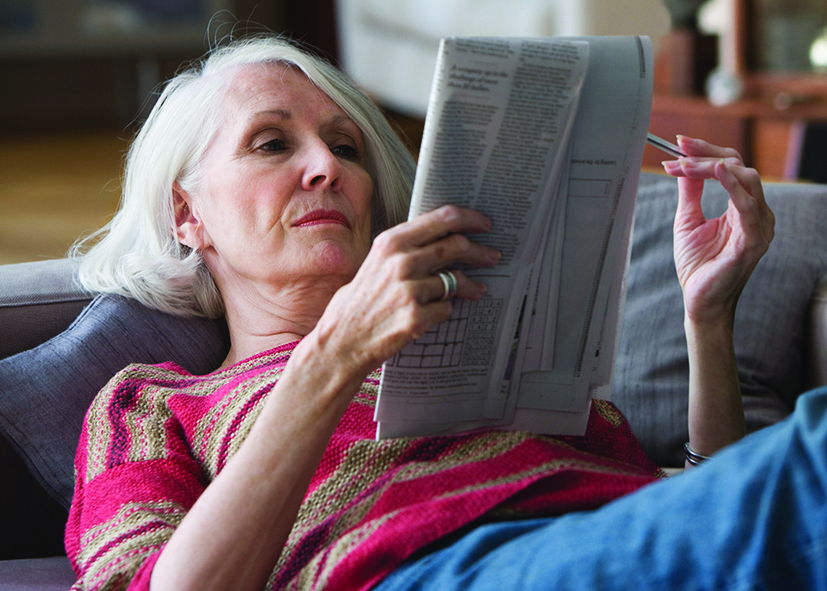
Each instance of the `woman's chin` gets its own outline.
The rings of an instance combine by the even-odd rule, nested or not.
[[[313,248],[313,262],[320,273],[353,277],[364,259],[364,255],[358,251],[351,245],[346,245],[334,240],[327,240],[317,243]]]

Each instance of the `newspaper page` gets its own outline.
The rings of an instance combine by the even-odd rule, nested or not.
[[[459,432],[482,427],[525,428],[538,432],[575,433],[584,431],[591,396],[604,395],[611,378],[636,188],[651,103],[651,46],[645,37],[525,39],[447,38],[441,43],[410,212],[411,217],[448,203],[478,209],[495,221],[491,232],[473,238],[501,250],[503,257],[495,269],[462,268],[466,274],[489,285],[485,298],[477,302],[454,300],[454,315],[385,363],[376,414],[379,438]]]
[[[621,325],[635,202],[643,150],[651,110],[652,76],[651,44],[648,39],[637,37],[590,37],[591,57],[589,72],[584,86],[571,144],[564,243],[560,262],[559,291],[539,291],[541,296],[553,296],[549,306],[557,318],[535,327],[544,333],[542,339],[533,336],[531,343],[542,342],[542,353],[526,360],[520,371],[517,410],[511,427],[546,433],[556,419],[561,424],[551,432],[578,434],[584,432],[590,400],[594,396],[609,398],[616,348]],[[563,411],[580,415],[579,424],[573,417],[544,411]]]

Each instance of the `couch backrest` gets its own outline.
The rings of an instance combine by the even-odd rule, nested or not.
[[[3,336],[0,340],[0,359],[35,347],[62,332],[69,326],[93,297],[79,288],[73,279],[73,264],[68,258],[0,266],[0,330]]]
[[[75,320],[91,298],[74,285],[72,263],[66,259],[0,267],[0,433],[12,442],[47,490],[65,506],[71,494],[71,458],[84,411],[99,388],[117,371],[131,362],[154,363],[171,360],[197,374],[219,365],[228,345],[225,327],[215,321],[186,319],[156,312],[124,298],[99,297]],[[827,381],[827,283],[817,290],[818,281],[827,274],[827,237],[822,228],[827,212],[827,186],[799,185],[766,185],[767,197],[778,218],[776,241],[745,289],[736,324],[736,344],[749,423],[755,429],[784,417],[806,386]],[[639,187],[626,308],[612,396],[655,461],[666,466],[681,464],[685,437],[687,372],[681,296],[671,256],[671,229],[678,190],[674,178],[644,173]],[[709,184],[709,213],[717,215],[727,202],[718,185]],[[42,425],[64,433],[58,441],[44,441]],[[15,425],[27,424],[25,433],[15,431]],[[806,350],[809,342],[819,349]]]
[[[806,360],[807,374],[807,387],[810,389],[827,384],[827,276],[820,281],[816,291],[811,299],[808,322],[807,356]]]
[[[120,370],[132,363],[154,364],[172,360],[193,374],[207,373],[220,365],[226,356],[229,343],[225,321],[172,315],[148,308],[131,299],[100,294],[90,301],[72,283],[73,268],[69,261],[45,261],[0,268],[0,274],[11,271],[15,281],[5,285],[5,298],[0,300],[0,320],[13,328],[0,327],[0,333],[9,336],[4,348],[10,355],[0,360],[0,433],[18,452],[45,489],[66,508],[70,503],[73,487],[73,460],[85,412],[99,390]],[[47,339],[39,344],[35,342],[35,334]],[[41,268],[45,279],[38,277]]]

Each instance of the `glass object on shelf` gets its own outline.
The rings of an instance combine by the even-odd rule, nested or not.
[[[713,105],[720,106],[732,103],[736,101],[742,97],[744,90],[744,84],[740,75],[733,71],[722,68],[716,68],[710,75],[707,80],[705,85],[707,97]]]
[[[750,42],[748,58],[750,68],[759,71],[774,73],[797,73],[810,71],[812,67],[810,54],[813,43],[827,23],[827,2],[823,0],[753,0],[751,4],[752,36]]]
[[[736,10],[735,0],[713,0],[704,4],[699,16],[699,26],[705,31],[717,35],[718,43],[718,65],[710,74],[705,83],[705,93],[712,104],[719,106],[732,103],[741,98],[744,92],[744,86],[743,73],[739,71],[737,56],[738,49],[735,30],[732,26],[732,17]]]
[[[680,28],[688,27],[693,28],[697,28],[697,19],[698,11],[702,4],[707,0],[663,0],[666,8],[670,15],[673,27]]]
[[[827,28],[823,28],[810,47],[809,56],[811,67],[817,73],[822,74],[827,73]]]

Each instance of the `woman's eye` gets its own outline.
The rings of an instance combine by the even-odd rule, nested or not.
[[[361,157],[358,148],[355,147],[348,144],[342,144],[340,145],[334,146],[331,150],[334,154],[340,157],[350,160],[357,160]]]
[[[267,152],[278,152],[284,150],[286,146],[284,141],[280,139],[273,139],[266,142],[258,148]]]

